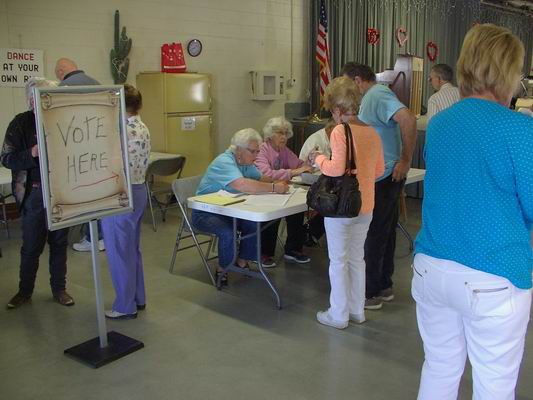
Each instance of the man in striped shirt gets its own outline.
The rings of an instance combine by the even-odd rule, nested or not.
[[[460,100],[460,96],[458,88],[452,85],[451,82],[453,78],[453,70],[448,64],[436,64],[431,69],[429,77],[429,80],[436,93],[431,96],[428,101],[428,108],[427,117],[428,123],[434,115],[447,108]]]

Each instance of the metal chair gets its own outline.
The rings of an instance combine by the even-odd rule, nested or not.
[[[161,212],[163,221],[166,221],[166,212],[170,205],[173,197],[172,188],[170,183],[162,182],[155,182],[154,176],[162,176],[166,177],[175,175],[178,180],[180,177],[186,161],[185,156],[178,156],[174,158],[159,159],[150,163],[147,169],[145,183],[147,191],[154,232],[157,230],[156,225],[153,207],[153,202],[155,202]],[[158,200],[157,196],[164,194],[167,196],[165,203]]]
[[[6,234],[7,238],[10,238],[10,234],[9,225],[6,208],[6,201],[5,201],[8,197],[13,196],[11,193],[7,195],[2,195],[4,194],[0,193],[0,202],[2,209],[2,216],[0,219],[0,223],[5,225]]]
[[[180,225],[178,229],[174,248],[172,258],[168,272],[172,273],[174,268],[177,252],[191,248],[196,247],[201,259],[213,285],[216,286],[215,280],[208,264],[208,261],[218,258],[218,256],[209,257],[212,249],[216,243],[216,235],[210,233],[199,231],[192,226],[190,217],[191,213],[187,205],[187,199],[195,195],[198,186],[201,180],[202,176],[195,176],[175,180],[172,185],[173,192],[179,208],[181,212],[181,218]],[[194,244],[180,248],[181,241],[192,237]],[[207,252],[205,255],[200,245],[208,243]],[[209,238],[200,242],[197,237],[199,235],[206,236]]]

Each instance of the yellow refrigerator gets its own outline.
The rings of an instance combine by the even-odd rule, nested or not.
[[[186,157],[185,165],[182,176],[203,175],[213,157],[212,116],[212,108],[210,76],[206,74],[185,73],[142,72],[137,75],[136,82],[143,98],[143,106],[140,112],[142,119],[150,129],[152,151],[182,154]]]

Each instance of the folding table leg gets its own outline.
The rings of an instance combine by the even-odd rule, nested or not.
[[[397,226],[400,230],[403,235],[405,236],[409,243],[409,248],[411,252],[413,251],[414,247],[414,243],[412,237],[400,221],[398,221]]]
[[[276,301],[278,310],[282,308],[281,299],[275,287],[272,283],[268,277],[268,275],[264,272],[261,261],[261,223],[257,221],[256,226],[257,260],[257,264],[260,272],[264,279],[267,283],[271,289],[274,294]]]

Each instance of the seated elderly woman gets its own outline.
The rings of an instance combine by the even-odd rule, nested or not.
[[[262,174],[276,180],[289,180],[293,177],[312,170],[311,166],[298,158],[296,154],[286,147],[287,141],[293,135],[291,123],[282,117],[275,117],[268,120],[263,129],[265,142],[261,146],[255,164]],[[287,261],[299,263],[307,263],[311,259],[302,252],[305,236],[305,230],[303,224],[304,212],[286,217],[287,227],[287,237],[284,257]],[[262,232],[262,267],[272,267],[276,265],[273,259],[275,251],[277,236],[280,220],[273,222]]]
[[[250,128],[237,131],[232,137],[230,147],[212,161],[200,183],[196,194],[200,195],[218,192],[222,189],[234,193],[285,193],[289,189],[286,182],[273,182],[271,178],[262,176],[254,164],[262,142],[262,138],[258,132]],[[220,274],[224,274],[220,279],[220,283],[227,286],[227,276],[223,271],[235,260],[235,266],[247,268],[247,260],[255,260],[257,251],[256,246],[256,241],[254,237],[242,240],[238,249],[238,253],[235,258],[233,244],[233,225],[232,218],[202,211],[192,210],[192,223],[197,229],[217,235],[218,239],[218,245],[219,267],[216,274],[218,279]],[[256,226],[254,222],[243,220],[238,220],[238,228],[243,236],[255,232]]]

